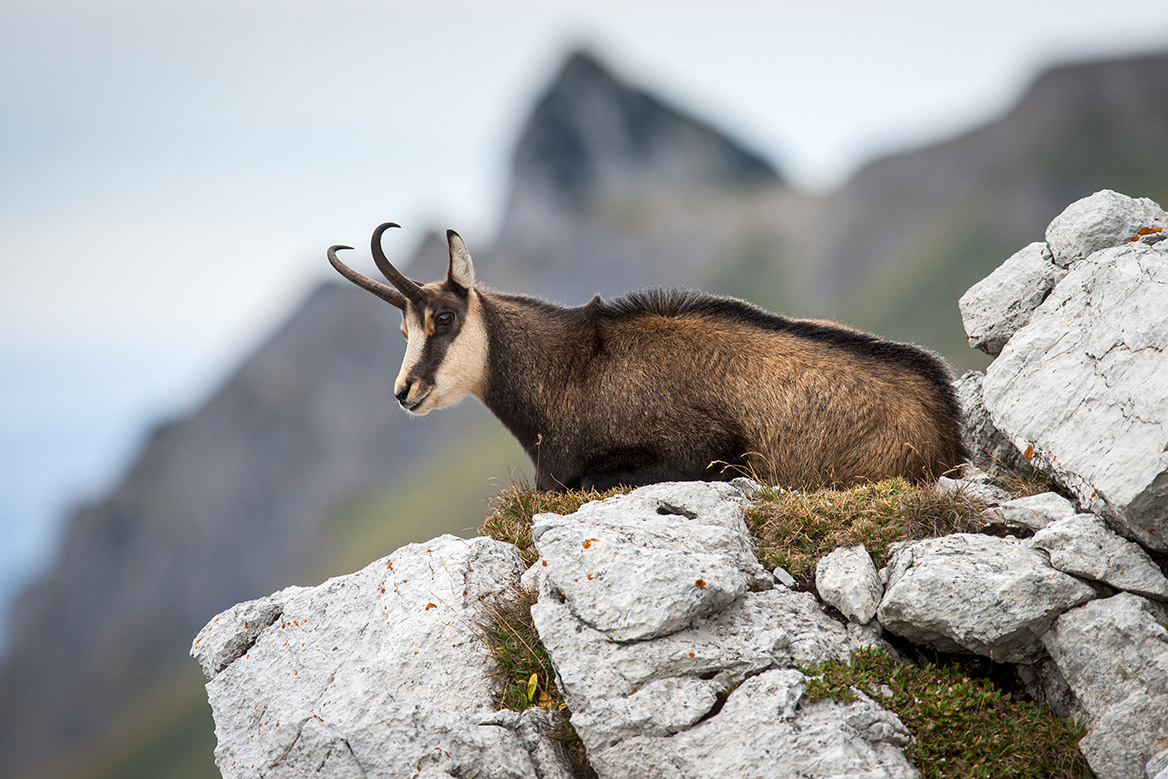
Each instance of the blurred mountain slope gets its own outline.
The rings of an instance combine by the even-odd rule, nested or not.
[[[820,271],[808,298],[818,305],[835,309],[861,326],[901,339],[915,339],[954,358],[967,355],[955,302],[966,289],[1027,243],[1043,239],[1046,225],[1070,203],[1103,188],[1168,202],[1168,55],[1059,67],[1041,76],[1010,111],[999,120],[942,143],[875,161],[861,170],[828,201],[822,243],[813,259]]]

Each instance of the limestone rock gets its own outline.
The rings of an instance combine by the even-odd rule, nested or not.
[[[1055,263],[1064,268],[1087,258],[1096,251],[1129,244],[1134,241],[1150,245],[1168,238],[1168,214],[1155,202],[1146,198],[1137,199],[1109,190],[1101,190],[1068,206],[1047,228],[1046,239]]]
[[[973,475],[960,478],[939,477],[935,485],[937,491],[943,493],[959,493],[992,506],[1011,500],[1014,496],[1006,490],[991,483],[985,473],[976,471]]]
[[[511,722],[515,729],[502,726],[493,709],[490,657],[474,631],[480,599],[502,597],[517,583],[522,569],[516,549],[488,538],[464,539],[444,535],[424,545],[409,545],[357,572],[310,588],[290,588],[268,598],[235,606],[212,620],[196,640],[192,652],[209,675],[207,689],[216,724],[216,762],[225,777],[300,776],[317,771],[331,776],[443,777],[472,775],[497,777],[568,776],[567,768],[554,742],[541,742],[529,720]]]
[[[1065,612],[1043,638],[1044,644],[1086,712],[1088,733],[1080,742],[1080,748],[1098,779],[1115,779],[1145,776],[1145,765],[1164,748],[1168,734],[1168,615],[1163,607],[1131,593],[1123,593]]]
[[[1151,549],[1168,552],[1168,256],[1137,244],[1103,250],[1076,264],[987,370],[982,397],[994,423],[1036,466],[1072,492],[1083,507],[1107,517],[1117,529]]]
[[[774,580],[755,559],[742,515],[747,500],[738,488],[730,484],[692,482],[654,485],[586,505],[570,516],[540,514],[533,519],[533,537],[542,558],[544,574],[580,620],[618,641],[632,641],[661,636],[681,630],[703,615],[713,614],[741,598],[748,588],[770,587]]]
[[[199,662],[205,677],[211,679],[235,660],[244,655],[254,644],[262,632],[280,618],[287,601],[301,591],[301,587],[290,587],[269,596],[237,604],[214,618],[200,632],[192,644],[191,655]]]
[[[969,344],[990,355],[997,355],[1008,339],[1021,327],[1027,323],[1034,309],[1038,307],[1066,272],[1065,268],[1055,265],[1050,249],[1043,243],[1032,243],[1012,256],[985,278],[969,289],[959,300],[959,308]]]
[[[1146,776],[1150,779],[1168,779],[1168,747],[1159,752],[1149,760],[1145,767]]]
[[[533,621],[559,676],[559,686],[572,713],[572,721],[591,754],[624,738],[636,735],[652,720],[654,732],[672,732],[685,720],[695,721],[714,708],[716,692],[769,668],[813,665],[828,660],[847,661],[853,648],[845,627],[824,614],[813,595],[780,588],[748,593],[741,600],[685,629],[663,637],[637,642],[617,642],[575,617],[568,601],[562,601],[544,582],[545,589],[532,609]],[[636,698],[647,687],[652,694]],[[699,709],[695,701],[705,701],[705,709]],[[651,710],[641,702],[652,700]]]
[[[681,584],[690,584],[691,570],[694,551],[725,558],[724,568],[737,570],[744,581],[756,578],[755,558],[738,558],[750,541],[741,519],[742,499],[731,485],[684,483],[639,488],[623,498],[590,504],[567,518],[537,517],[535,543],[542,559],[535,566],[541,596],[532,608],[532,618],[558,674],[558,685],[572,713],[572,723],[587,748],[592,765],[601,777],[750,775],[757,765],[775,766],[775,754],[800,762],[789,767],[792,775],[827,776],[844,766],[876,776],[913,775],[897,745],[903,743],[903,729],[893,716],[869,703],[852,708],[819,703],[801,707],[802,675],[793,666],[847,660],[855,647],[872,644],[871,635],[850,636],[845,627],[826,615],[813,595],[781,587],[751,588],[700,611],[672,593],[684,587],[661,585],[682,570]],[[643,631],[634,638],[606,624],[598,625],[596,615],[641,607],[648,612],[675,610],[688,615],[670,630]],[[587,571],[605,571],[608,586],[584,591],[578,576],[568,574],[585,559],[581,551],[598,553]],[[810,731],[833,747],[829,757],[796,736]],[[609,565],[603,555],[630,556],[627,564]],[[753,737],[744,745],[741,733],[749,731]],[[721,748],[733,738],[733,749]]]
[[[962,409],[966,444],[973,464],[982,469],[998,467],[1014,471],[1029,471],[1029,464],[1009,439],[1004,436],[994,425],[982,400],[983,373],[979,371],[967,371],[954,384],[958,401]]]
[[[915,777],[920,774],[908,763],[900,749],[909,741],[909,733],[895,716],[863,696],[848,705],[825,700],[808,703],[801,700],[805,684],[804,676],[796,670],[771,670],[747,680],[730,694],[718,715],[690,729],[670,736],[638,735],[592,757],[593,765],[602,779],[644,779],[648,777],[728,777],[773,776],[810,778],[852,776],[883,778]]]
[[[988,523],[1037,531],[1056,521],[1072,517],[1077,513],[1070,501],[1054,492],[1046,492],[1014,499],[987,509],[980,516]]]
[[[908,640],[949,652],[969,651],[1003,662],[1032,663],[1044,654],[1039,638],[1059,614],[1094,597],[1091,587],[1050,567],[1043,554],[1016,539],[966,534],[956,534],[899,547],[889,564],[889,582],[876,617],[885,629]]]
[[[1168,581],[1159,568],[1138,544],[1121,538],[1109,529],[1104,521],[1091,514],[1080,514],[1053,523],[1038,532],[1031,540],[1032,545],[1048,552],[1052,566],[1060,571],[1084,578],[1103,582],[1115,588],[1158,600],[1168,600]]]
[[[772,573],[776,581],[783,586],[789,588],[794,588],[797,586],[797,582],[791,574],[780,566],[774,569]]]
[[[867,623],[874,617],[883,595],[883,587],[871,557],[863,545],[838,548],[822,558],[817,564],[815,583],[820,597],[851,620],[863,624]]]

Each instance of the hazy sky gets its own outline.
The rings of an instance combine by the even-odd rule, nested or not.
[[[328,269],[323,247],[365,239],[373,225],[391,217],[409,228],[396,238],[403,254],[427,227],[457,227],[473,246],[489,244],[499,215],[511,148],[533,99],[573,46],[588,45],[625,77],[728,130],[766,155],[800,186],[829,189],[871,155],[941,138],[1001,113],[1043,65],[1168,47],[1168,1],[944,3],[933,1],[687,2],[382,2],[227,0],[222,2],[6,0],[0,6],[0,440],[0,611],[15,581],[45,558],[56,522],[69,503],[105,487],[126,463],[150,422],[198,403]]]

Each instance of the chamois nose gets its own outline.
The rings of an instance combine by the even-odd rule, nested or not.
[[[402,406],[406,405],[408,395],[412,387],[412,381],[407,381],[401,390],[395,393],[395,397]]]

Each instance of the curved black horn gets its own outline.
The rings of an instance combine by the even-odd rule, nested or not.
[[[382,249],[381,242],[382,235],[387,229],[401,226],[392,222],[387,222],[378,226],[372,235],[371,244],[371,249],[375,263],[384,276],[409,300],[416,301],[421,295],[421,288],[418,284],[406,277],[389,263]]]
[[[338,259],[336,252],[340,250],[351,250],[352,247],[341,245],[333,245],[327,251],[327,255],[330,262],[335,269],[351,282],[369,291],[398,308],[404,310],[407,304],[406,298],[398,291],[382,283],[369,278],[357,272]]]

